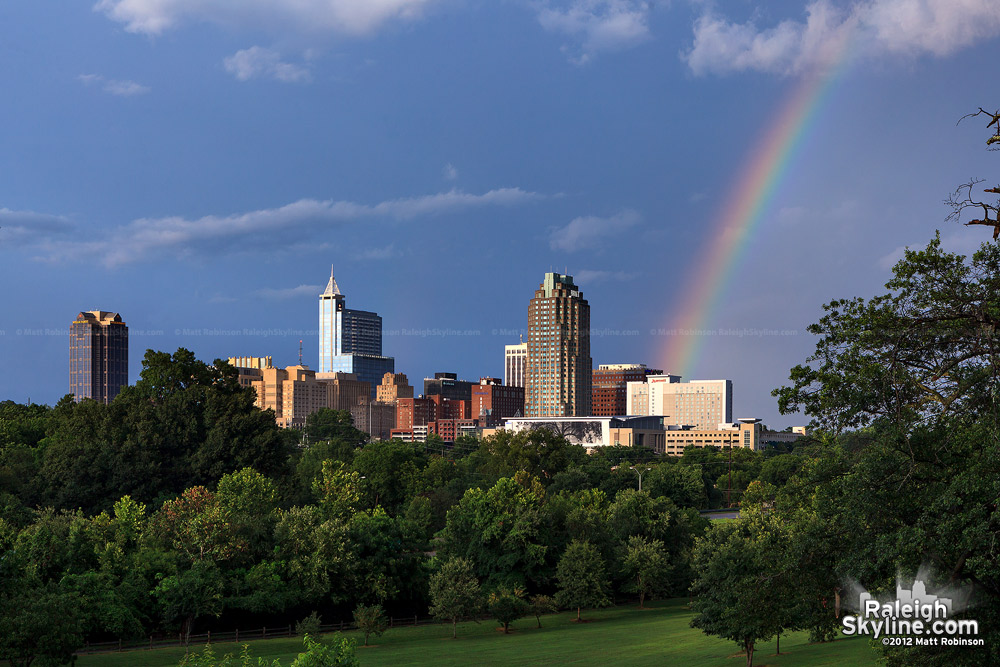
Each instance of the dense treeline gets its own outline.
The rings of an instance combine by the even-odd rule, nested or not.
[[[349,414],[325,410],[311,417],[304,432],[280,432],[271,413],[255,409],[250,391],[239,386],[233,369],[221,361],[207,366],[182,348],[174,354],[147,352],[140,381],[107,405],[63,399],[54,408],[0,402],[0,656],[23,662],[34,655],[67,656],[84,641],[260,623],[285,626],[316,612],[328,620],[348,618],[361,605],[398,613],[425,613],[432,606],[431,577],[446,563],[469,569],[485,603],[504,617],[528,614],[529,595],[544,609],[556,592],[565,607],[590,607],[605,601],[610,594],[684,595],[691,581],[691,552],[708,523],[697,510],[720,504],[731,466],[737,493],[754,479],[782,485],[803,458],[796,454],[692,450],[679,460],[662,460],[645,449],[614,447],[592,455],[545,430],[454,443],[373,441],[351,425]],[[582,598],[571,591],[572,577],[597,577],[600,595]]]
[[[838,615],[858,614],[858,595],[862,588],[893,600],[898,585],[919,574],[931,594],[938,590],[955,603],[956,617],[978,621],[978,633],[963,638],[983,641],[983,646],[909,645],[879,647],[889,665],[1000,665],[1000,417],[1000,242],[985,243],[971,258],[943,251],[938,237],[922,250],[907,250],[882,296],[830,302],[821,321],[809,329],[820,338],[814,356],[792,369],[790,385],[774,391],[784,412],[803,410],[813,418],[819,444],[785,479],[753,481],[741,499],[741,520],[709,530],[693,551],[695,627],[740,643],[751,665],[755,643],[789,630],[810,629],[817,640],[831,639],[839,633]]]
[[[785,469],[785,483],[762,479],[750,484],[741,499],[741,519],[709,530],[693,550],[695,627],[738,642],[752,666],[754,644],[793,629],[811,629],[814,639],[830,639],[839,632],[838,617],[858,613],[860,592],[866,589],[879,599],[895,599],[897,587],[918,576],[929,592],[953,600],[952,620],[976,623],[975,632],[949,632],[945,639],[981,642],[956,646],[924,631],[903,631],[903,642],[876,642],[887,665],[1000,665],[1000,250],[996,234],[969,257],[944,251],[939,233],[923,250],[905,250],[883,292],[872,298],[837,299],[825,305],[823,317],[808,330],[818,338],[814,354],[791,370],[789,385],[773,390],[782,413],[804,412],[811,417],[819,444],[801,467]],[[974,179],[949,196],[950,219],[958,220],[967,209],[985,217],[965,224],[997,227],[997,202],[979,201]],[[1000,115],[980,110],[966,118],[985,116],[995,128]],[[1000,141],[998,132],[986,144]]]

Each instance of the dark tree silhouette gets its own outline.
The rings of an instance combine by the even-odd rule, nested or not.
[[[989,203],[985,201],[981,201],[973,195],[975,186],[985,181],[982,179],[973,179],[958,187],[945,202],[953,211],[945,218],[950,221],[962,222],[963,213],[968,209],[975,211],[974,216],[982,210],[982,218],[975,218],[962,223],[967,226],[978,225],[993,227],[993,238],[997,239],[1000,235],[1000,202]],[[995,128],[994,133],[987,140],[987,146],[993,146],[1000,143],[1000,110],[991,113],[980,107],[977,112],[964,116],[959,122],[967,118],[986,115],[990,120],[986,128]],[[990,194],[1000,194],[1000,187],[984,188],[983,192]],[[999,145],[988,150],[1000,150]]]

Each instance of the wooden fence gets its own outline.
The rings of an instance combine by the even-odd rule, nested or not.
[[[170,636],[152,636],[142,639],[131,639],[106,642],[88,643],[76,653],[86,654],[144,650],[171,647],[200,646],[210,643],[234,642],[239,643],[265,639],[271,639],[296,636],[293,624],[279,627],[264,627],[253,629],[239,629],[221,632],[209,632],[189,635],[186,643],[182,635]],[[404,617],[388,617],[389,627],[413,626],[430,624],[439,622],[430,617],[421,618],[417,615]],[[353,621],[342,621],[338,623],[320,624],[320,633],[326,633],[358,629]]]

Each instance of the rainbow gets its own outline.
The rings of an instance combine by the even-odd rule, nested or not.
[[[751,158],[740,173],[738,184],[718,215],[711,237],[693,265],[694,284],[683,285],[680,311],[672,311],[666,329],[668,335],[661,358],[665,372],[681,375],[688,379],[701,355],[705,341],[715,338],[702,332],[710,326],[730,283],[736,274],[751,238],[763,219],[770,203],[788,171],[796,152],[832,87],[846,69],[847,39],[843,39],[837,49],[835,61],[839,64],[820,74],[805,77],[786,100],[776,118],[756,146]]]

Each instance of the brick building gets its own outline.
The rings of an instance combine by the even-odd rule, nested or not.
[[[648,375],[660,375],[664,371],[647,369],[644,364],[613,364],[603,365],[592,371],[592,416],[627,416],[627,382],[645,382]]]

